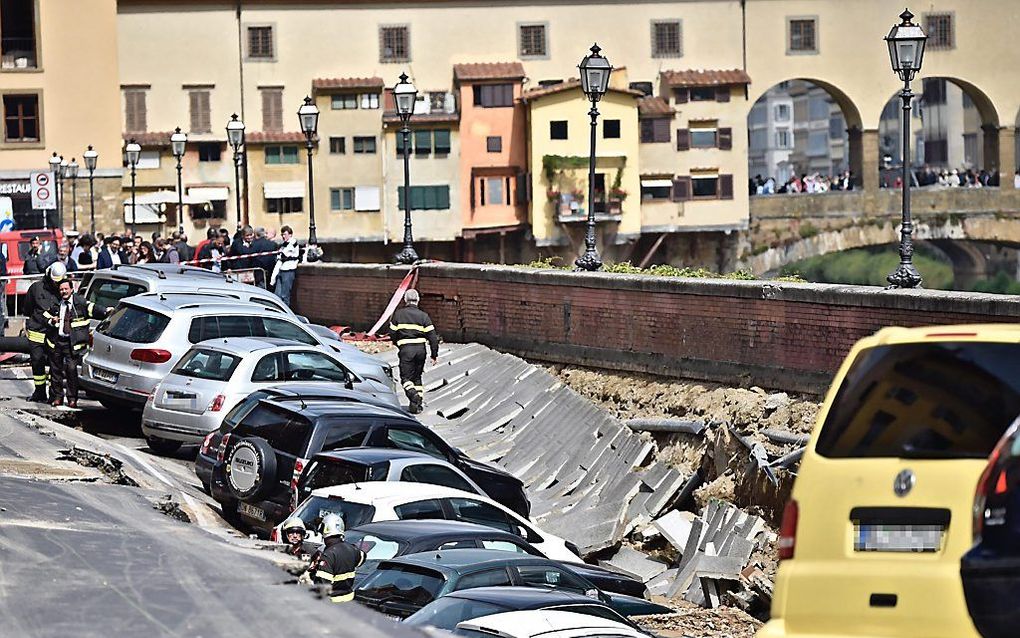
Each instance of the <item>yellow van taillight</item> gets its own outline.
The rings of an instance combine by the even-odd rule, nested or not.
[[[787,560],[794,558],[796,540],[796,536],[799,513],[799,507],[796,501],[791,499],[785,506],[782,518],[778,541],[778,556],[779,560]]]

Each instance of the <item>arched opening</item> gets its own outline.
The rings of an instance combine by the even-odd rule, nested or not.
[[[860,188],[862,168],[861,116],[856,106],[842,91],[828,83],[812,79],[794,79],[779,83],[765,91],[750,109],[747,120],[748,132],[749,191],[752,196],[778,193],[822,192]]]
[[[972,84],[955,78],[939,77],[926,77],[915,82],[910,121],[910,137],[911,149],[908,164],[912,172],[912,185],[922,187],[982,187],[999,185],[999,119],[996,111],[986,94]],[[895,93],[886,104],[880,117],[878,147],[881,187],[900,187],[903,161],[902,127],[902,98]]]

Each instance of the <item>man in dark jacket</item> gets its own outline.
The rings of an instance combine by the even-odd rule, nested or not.
[[[252,259],[245,256],[253,252],[253,244],[255,237],[255,233],[251,226],[244,226],[235,238],[230,246],[229,255],[233,258],[229,263],[228,269],[233,270],[240,270],[247,269],[252,267]]]
[[[62,406],[65,393],[68,407],[77,408],[78,382],[77,370],[89,339],[89,318],[103,319],[114,309],[110,307],[97,308],[94,303],[88,302],[81,295],[74,293],[72,282],[66,277],[58,283],[59,300],[44,313],[49,326],[46,342],[49,352],[50,374],[50,399],[53,406]]]
[[[276,253],[278,246],[268,238],[265,228],[260,227],[255,230],[255,239],[251,245],[251,253],[262,255],[251,258],[251,266],[255,268],[261,268],[265,274],[265,281],[267,285],[275,267],[278,256]]]
[[[329,513],[322,520],[322,533],[325,549],[317,556],[316,563],[310,570],[316,583],[328,585],[330,589],[330,601],[336,603],[348,602],[354,599],[354,580],[357,567],[364,563],[366,556],[361,550],[344,541],[345,529],[342,518],[338,514]]]
[[[40,274],[46,271],[47,267],[55,260],[55,255],[51,252],[42,250],[41,240],[36,236],[30,237],[30,246],[28,256],[24,259],[23,273],[27,275],[32,274]]]
[[[412,289],[405,292],[404,296],[405,306],[395,311],[390,321],[391,340],[398,348],[399,369],[401,382],[409,401],[409,411],[413,414],[420,413],[423,408],[424,390],[422,375],[426,360],[426,342],[430,348],[432,364],[437,362],[439,339],[429,315],[418,308],[420,297],[417,290]]]
[[[97,261],[97,269],[105,269],[127,262],[122,262],[120,250],[120,238],[114,235],[106,238],[105,237],[103,249],[99,253]]]
[[[47,373],[46,369],[48,358],[46,346],[46,335],[50,325],[47,313],[54,305],[59,303],[59,295],[58,286],[67,276],[66,268],[61,263],[54,263],[47,270],[46,276],[32,284],[28,290],[25,309],[26,319],[26,328],[30,350],[30,360],[33,378],[34,390],[29,400],[39,402],[47,402]]]

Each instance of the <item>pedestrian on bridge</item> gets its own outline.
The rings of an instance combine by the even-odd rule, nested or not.
[[[402,386],[409,400],[409,411],[413,414],[418,414],[423,410],[424,392],[422,377],[426,360],[426,343],[431,351],[431,360],[435,365],[438,355],[439,339],[430,316],[418,307],[420,297],[417,290],[412,289],[405,291],[404,298],[405,306],[396,310],[393,314],[390,323],[391,339],[398,348],[399,370]]]

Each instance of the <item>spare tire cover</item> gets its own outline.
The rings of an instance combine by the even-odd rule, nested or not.
[[[229,491],[237,498],[241,500],[257,499],[266,494],[276,483],[277,466],[275,449],[264,439],[253,437],[242,439],[233,445],[226,459],[226,481]]]

